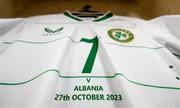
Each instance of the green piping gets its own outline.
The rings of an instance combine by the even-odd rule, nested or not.
[[[69,36],[65,36],[67,37],[63,37],[49,41],[41,42],[26,41],[24,40],[17,40],[11,43],[9,42],[3,42],[3,44],[13,44],[15,42],[20,42],[30,44],[46,44],[57,41],[63,39],[68,38],[69,39],[74,43],[78,43],[81,41],[75,41]],[[106,42],[106,43],[118,46],[132,48],[142,48],[146,49],[155,50],[163,48],[166,48],[164,47],[156,47],[152,48],[154,47],[139,46],[131,46],[121,45],[113,43],[108,42],[103,38],[101,37],[96,37],[99,39],[104,39]]]
[[[59,70],[54,69],[51,69],[47,70],[34,77],[33,78],[22,82],[16,83],[0,83],[0,86],[5,85],[3,86],[13,85],[11,86],[16,85],[20,85],[28,83],[34,80],[44,74],[52,72],[56,72],[60,78],[67,78],[65,79],[70,78],[115,78],[117,76],[121,76],[127,80],[129,82],[133,84],[135,84],[141,86],[155,88],[163,89],[167,89],[180,90],[180,88],[178,87],[161,86],[157,85],[147,84],[140,83],[132,80],[126,77],[124,74],[120,73],[115,73],[114,75],[110,76],[65,76],[61,75]]]

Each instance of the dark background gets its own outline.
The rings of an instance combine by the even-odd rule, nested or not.
[[[180,14],[180,0],[0,0],[0,18],[21,17],[25,17],[37,15],[41,15],[59,13],[63,12],[65,10],[76,11],[81,9],[85,4],[89,4],[92,5],[92,10],[98,10],[96,11],[106,12],[110,10],[115,14],[124,16],[141,17],[139,18],[149,19],[157,17],[163,15],[176,14]]]

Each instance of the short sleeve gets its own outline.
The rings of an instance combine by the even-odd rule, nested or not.
[[[15,18],[13,19],[0,19],[0,45],[6,40],[9,38],[12,38],[14,36],[12,35],[5,35],[9,32],[12,31],[16,32],[14,31],[17,31],[18,28],[17,27],[22,21],[24,19],[20,18]]]
[[[165,47],[173,54],[179,58],[180,58],[180,15],[173,15],[169,16],[165,16],[161,17],[148,21],[148,27],[145,28],[148,29],[149,34],[151,34],[152,38],[157,42],[164,46]]]

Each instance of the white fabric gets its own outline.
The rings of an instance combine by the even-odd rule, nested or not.
[[[178,79],[180,76],[180,61],[177,56],[180,55],[180,16],[164,16],[147,21],[139,19],[126,17],[114,16],[108,19],[99,22],[87,21],[77,21],[62,14],[59,15],[38,16],[29,18],[11,19],[7,20],[1,19],[0,22],[0,108],[18,107],[35,108],[43,108],[47,107],[52,108],[56,107],[63,108],[103,108],[101,107],[108,108],[153,108],[180,108],[180,80]],[[97,37],[99,45],[93,67],[91,73],[82,73],[83,68],[90,52],[94,44],[81,41],[82,38],[91,39]],[[111,39],[107,32],[112,28],[119,29],[124,29],[134,33],[134,38],[131,42],[123,43]],[[97,86],[97,89],[93,90],[83,90],[83,87],[87,88],[93,86]],[[87,100],[87,98],[96,94],[95,100],[91,99]],[[73,99],[77,96],[81,99]],[[77,90],[75,88],[77,87],[81,87]],[[84,101],[82,93],[85,96]],[[56,30],[63,28],[57,32]],[[45,29],[49,29],[48,33]],[[60,99],[60,95],[64,96]]]

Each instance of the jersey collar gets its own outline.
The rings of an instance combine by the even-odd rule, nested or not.
[[[110,18],[114,15],[113,14],[111,11],[109,11],[103,15],[99,17],[94,19],[95,20],[90,20],[94,22],[99,22]],[[68,11],[66,11],[62,13],[64,14],[64,15],[68,17],[77,21],[85,21],[79,17],[72,15],[72,13]]]

